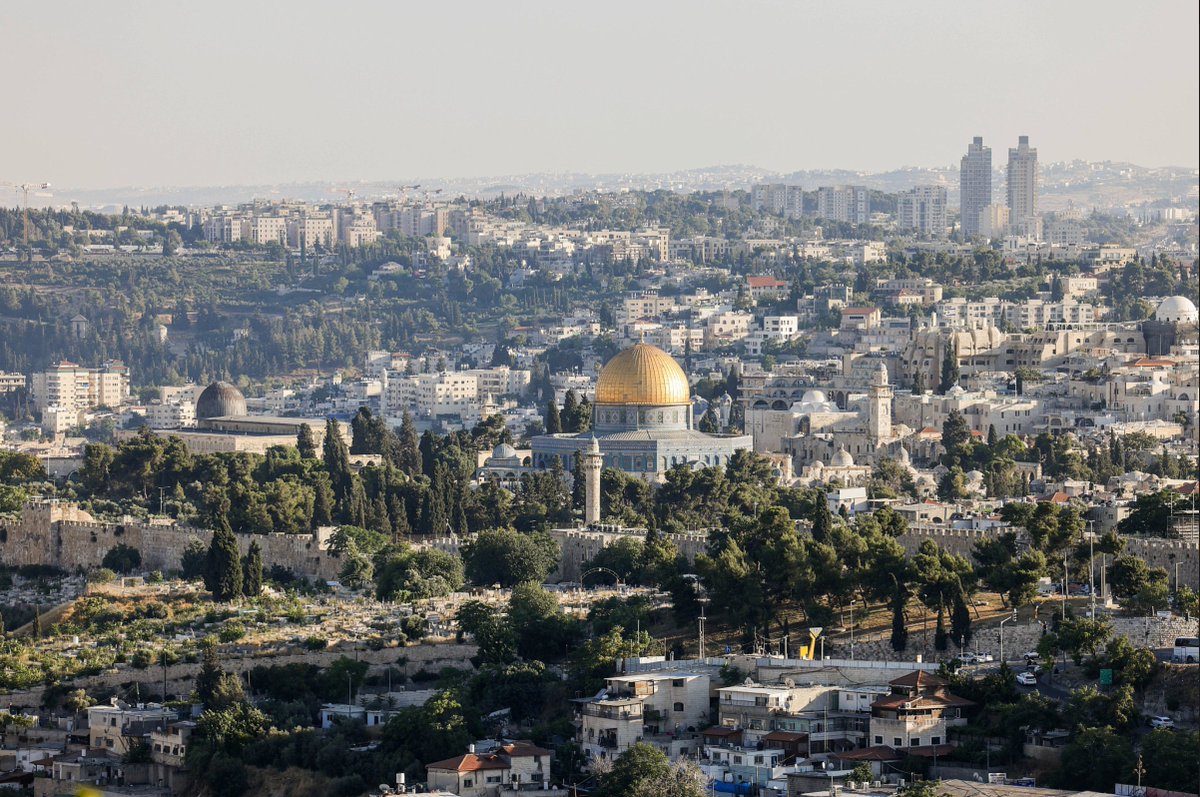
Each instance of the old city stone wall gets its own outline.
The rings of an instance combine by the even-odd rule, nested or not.
[[[1171,585],[1175,585],[1175,574],[1178,572],[1179,582],[1194,589],[1200,589],[1200,544],[1179,540],[1122,536],[1126,545],[1125,552],[1143,560],[1152,568],[1161,567],[1168,571]],[[909,554],[914,553],[926,539],[931,539],[947,551],[970,559],[972,549],[976,542],[991,539],[999,535],[1000,530],[952,529],[924,526],[910,526],[907,532],[897,538]],[[1175,566],[1179,562],[1178,571]]]
[[[115,522],[97,521],[74,505],[46,501],[27,504],[18,518],[0,520],[0,561],[8,565],[50,565],[67,570],[99,568],[106,553],[118,544],[128,545],[140,550],[144,569],[149,570],[179,570],[184,548],[192,538],[209,545],[213,531],[175,523]],[[310,535],[271,534],[267,535],[236,534],[239,548],[244,555],[255,540],[261,546],[265,566],[279,565],[297,574],[335,580],[340,569],[340,561],[328,551],[328,532],[320,531]]]

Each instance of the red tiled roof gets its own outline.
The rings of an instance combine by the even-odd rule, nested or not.
[[[749,276],[746,278],[748,287],[782,287],[788,284],[783,281],[771,276]]]
[[[518,740],[501,745],[500,750],[511,757],[546,756],[552,755],[552,751],[539,747],[528,741]]]
[[[787,743],[804,741],[808,738],[808,734],[802,733],[775,730],[761,737],[763,742],[778,742]]]
[[[872,307],[842,307],[842,315],[853,314],[865,314],[879,311],[878,308]]]
[[[702,732],[702,736],[725,737],[735,735],[739,735],[743,732],[738,728],[732,728],[720,726],[714,726],[707,729]]]
[[[918,687],[932,687],[945,686],[949,683],[940,677],[921,670],[917,670],[892,680],[888,684],[895,686]]]
[[[902,756],[892,747],[885,745],[862,748],[839,754],[838,758],[842,760],[891,762],[901,760]]]
[[[494,754],[482,756],[471,753],[428,764],[427,769],[433,769],[463,772],[490,769],[509,769],[510,765],[499,756]]]

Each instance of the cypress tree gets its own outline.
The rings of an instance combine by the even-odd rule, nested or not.
[[[328,419],[326,425],[323,452],[324,463],[329,474],[336,502],[344,507],[349,498],[353,487],[348,448],[341,434],[339,425],[332,419]]]
[[[586,485],[582,470],[582,452],[576,451],[573,458],[571,475],[572,477],[571,500],[573,509],[579,511],[583,511],[586,498]]]
[[[385,498],[381,492],[374,500],[371,505],[371,523],[374,530],[391,538],[393,535],[392,527]]]
[[[907,590],[903,585],[897,582],[892,600],[892,629],[890,642],[894,651],[901,652],[905,650],[907,646],[908,631],[905,622],[904,611],[907,600]]]
[[[393,540],[398,541],[410,535],[412,531],[408,516],[406,501],[402,495],[394,493],[389,498],[389,511]]]
[[[399,442],[398,467],[411,478],[421,473],[421,461],[420,442],[412,416],[406,409],[403,414],[399,435]]]
[[[547,405],[545,417],[545,428],[547,434],[557,434],[563,431],[560,414],[556,402],[552,396]]]
[[[578,400],[574,390],[568,390],[565,396],[563,406],[560,415],[560,424],[563,432],[573,433],[578,432],[577,421]]]
[[[945,614],[944,605],[939,601],[936,619],[935,634],[935,650],[944,651],[948,648],[948,635],[946,631],[944,615]]]
[[[314,485],[315,494],[312,521],[312,528],[331,525],[333,521],[333,510],[334,498],[329,481],[324,478],[316,478]]]
[[[352,486],[349,500],[344,514],[352,525],[362,528],[367,528],[369,524],[369,518],[368,514],[369,506],[362,480],[352,476]]]
[[[922,370],[918,369],[914,374],[912,391],[914,395],[921,395],[925,393],[924,374]]]
[[[826,542],[831,534],[834,521],[826,496],[822,493],[818,492],[816,500],[815,514],[813,519],[812,538],[818,542]]]
[[[209,571],[210,587],[214,600],[229,601],[241,595],[243,582],[242,564],[235,537],[226,519],[215,531],[209,551]]]
[[[263,562],[261,549],[256,539],[251,544],[243,563],[243,579],[242,592],[247,597],[256,597],[261,594],[263,582]]]
[[[951,629],[950,634],[955,644],[961,646],[966,644],[970,641],[971,633],[971,614],[961,590],[955,595],[951,616]]]
[[[994,448],[998,441],[997,431],[994,424],[989,424],[987,436],[987,446],[990,448]]]
[[[960,373],[957,342],[952,342],[946,347],[941,369],[941,380],[939,392],[944,395],[959,382]]]
[[[306,423],[300,425],[300,427],[297,437],[297,448],[302,459],[315,459],[317,455],[315,439],[311,427]]]

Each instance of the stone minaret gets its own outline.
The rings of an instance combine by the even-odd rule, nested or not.
[[[587,451],[579,454],[581,458],[580,468],[585,481],[585,496],[584,519],[585,525],[590,526],[600,522],[601,516],[601,473],[603,466],[603,456],[600,450],[598,440],[593,436]]]
[[[872,377],[872,382],[869,390],[868,435],[871,444],[877,444],[889,440],[892,436],[891,408],[893,391],[889,383],[886,365],[881,361]]]

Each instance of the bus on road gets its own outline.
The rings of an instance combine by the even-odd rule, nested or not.
[[[1192,664],[1200,662],[1200,637],[1180,637],[1175,639],[1175,644],[1172,657],[1172,662],[1177,663],[1181,663]]]

